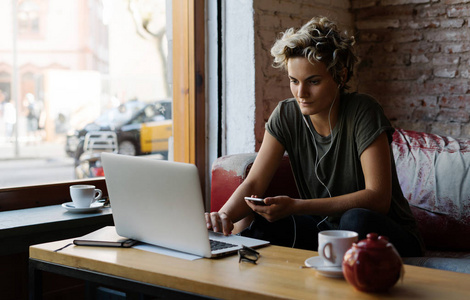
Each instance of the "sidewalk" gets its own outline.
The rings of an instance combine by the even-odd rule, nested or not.
[[[53,158],[57,159],[66,158],[65,147],[63,141],[49,142],[18,142],[18,154],[16,154],[16,147],[14,142],[10,142],[0,141],[0,161],[9,160],[15,160],[38,159],[48,159]]]

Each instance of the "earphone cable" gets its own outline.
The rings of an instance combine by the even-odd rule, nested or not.
[[[315,148],[316,154],[314,172],[315,170],[315,175],[317,179],[322,185],[326,190],[330,198],[332,197],[330,192],[328,188],[323,181],[319,178],[318,173],[318,168],[320,163],[332,148],[334,138],[331,123],[331,112],[334,104],[338,95],[338,91],[337,89],[334,100],[330,106],[328,117],[329,128],[331,137],[330,138],[330,143],[329,147],[319,160],[318,159],[318,148],[316,142],[315,136],[306,119],[306,116],[304,116],[304,121],[306,125],[312,136]]]
[[[332,108],[337,98],[339,89],[336,92],[335,97],[331,105],[329,110],[328,119],[330,134],[330,145],[326,152],[322,155],[322,156],[318,161],[318,150],[315,137],[313,132],[308,123],[306,119],[306,116],[304,116],[304,121],[306,125],[312,136],[316,152],[315,165],[314,172],[315,170],[315,175],[317,179],[322,185],[326,190],[330,198],[332,197],[332,196],[328,188],[323,181],[319,178],[318,173],[318,167],[323,158],[325,157],[332,147],[334,138],[331,123],[331,114]],[[327,220],[328,216],[324,217],[318,224],[317,222],[317,228],[319,229],[320,224]],[[296,232],[294,232],[294,237],[296,236]],[[294,240],[294,245],[295,243],[295,238]]]
[[[291,215],[293,223],[294,233],[293,243],[291,248],[294,248],[296,241],[296,223],[295,219],[293,215]]]

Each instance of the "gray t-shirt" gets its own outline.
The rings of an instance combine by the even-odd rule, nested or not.
[[[330,197],[324,186],[319,182],[318,178],[326,185],[332,197],[354,192],[365,188],[365,182],[360,159],[361,154],[381,133],[386,132],[390,143],[394,130],[379,104],[371,96],[355,93],[346,93],[341,95],[338,120],[331,136],[321,137],[315,130],[309,117],[304,118],[295,99],[288,99],[280,102],[272,114],[266,125],[266,130],[284,146],[288,154],[299,193],[303,199],[322,198]],[[403,195],[397,176],[393,155],[391,155],[392,171],[392,200],[388,216],[414,235],[420,240],[417,226],[407,201]],[[338,225],[340,215],[329,216],[328,221],[334,226]],[[317,162],[318,179],[315,173],[315,166]],[[316,147],[312,136],[312,132],[316,139]],[[309,126],[305,125],[307,120]]]

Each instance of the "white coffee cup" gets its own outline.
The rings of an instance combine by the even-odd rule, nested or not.
[[[342,265],[343,258],[348,249],[351,248],[354,242],[357,242],[358,238],[358,233],[353,231],[343,230],[327,230],[319,232],[318,237],[318,251],[319,255],[323,258],[325,266],[332,266],[341,267]]]
[[[70,188],[70,195],[74,204],[75,208],[86,208],[90,207],[92,203],[101,198],[103,192],[99,189],[96,189],[94,185],[71,185]]]

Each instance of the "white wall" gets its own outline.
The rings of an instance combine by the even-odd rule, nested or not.
[[[206,56],[207,72],[207,87],[208,103],[206,115],[208,116],[206,133],[208,142],[207,148],[208,154],[208,165],[207,174],[210,174],[211,164],[216,160],[218,152],[218,122],[219,118],[218,113],[218,41],[217,18],[217,1],[207,1],[207,18],[206,22],[207,26],[207,52]]]
[[[224,7],[225,19],[223,31],[224,43],[223,47],[224,51],[223,63],[224,65],[224,87],[223,98],[225,102],[225,144],[225,148],[222,154],[230,154],[248,152],[253,152],[255,149],[255,139],[253,127],[255,120],[255,57],[253,5],[253,0],[232,0],[228,1],[224,1]]]

